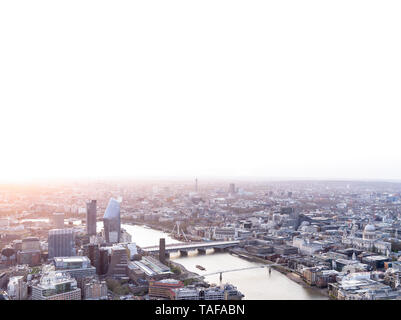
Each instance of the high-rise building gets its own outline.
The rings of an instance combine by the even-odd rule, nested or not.
[[[86,203],[87,208],[86,221],[87,233],[89,236],[96,235],[96,220],[97,210],[96,212],[97,201],[95,200],[91,200],[91,201]]]
[[[196,177],[195,182],[195,192],[198,192],[198,180]]]
[[[120,218],[120,202],[113,198],[111,198],[106,209],[103,219],[104,227],[105,239],[107,243],[116,243],[120,242],[121,227]]]
[[[98,263],[99,259],[99,246],[100,245],[91,243],[83,246],[84,250],[84,254],[88,257],[91,263],[91,265],[97,268]]]
[[[229,193],[234,194],[235,192],[235,184],[234,183],[230,183],[229,186]]]
[[[127,268],[128,264],[128,253],[127,249],[122,246],[118,245],[116,245],[110,248],[110,261],[107,274],[110,276],[117,278],[123,278],[127,277],[128,272]]]
[[[63,229],[64,227],[64,213],[54,213],[53,216],[53,222],[55,226],[56,229]]]
[[[53,229],[49,230],[48,241],[48,255],[49,259],[56,257],[67,257],[75,255],[75,244],[74,229]]]
[[[27,298],[28,292],[28,288],[27,284],[24,280],[24,276],[14,276],[9,279],[9,282],[7,286],[7,292],[9,297],[13,300],[24,300]]]
[[[132,242],[128,242],[126,243],[120,243],[119,245],[125,248],[126,248],[128,255],[128,259],[130,260],[134,260],[138,253],[138,250],[136,244]]]
[[[103,275],[107,273],[108,272],[109,260],[109,253],[107,248],[102,247],[100,248],[99,249],[99,259],[96,269],[98,275]]]
[[[77,281],[67,274],[62,272],[52,271],[46,273],[41,277],[40,282],[36,285],[32,287],[32,300],[81,300],[81,289],[77,287]]]

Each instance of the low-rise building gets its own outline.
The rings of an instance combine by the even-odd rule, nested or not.
[[[32,300],[81,300],[81,289],[77,287],[77,281],[67,274],[62,272],[52,271],[46,273],[41,277],[40,282],[36,285],[32,286]]]
[[[158,281],[154,280],[150,280],[149,283],[149,297],[155,299],[159,298],[166,299],[174,299],[174,293],[173,289],[181,288],[185,286],[184,285],[181,281],[173,279],[166,279]]]
[[[54,265],[56,270],[64,272],[71,275],[74,279],[81,279],[81,278],[94,276],[96,273],[96,268],[92,266],[90,261],[87,256],[74,256],[70,257],[58,257],[54,258]]]
[[[85,283],[84,288],[84,299],[87,300],[106,300],[108,291],[107,285],[105,281],[101,281],[94,279],[93,279],[89,282]]]
[[[223,287],[215,286],[207,288],[204,288],[192,286],[182,287],[184,288],[173,289],[173,298],[176,300],[240,300],[245,296],[240,292],[238,291],[236,287],[226,283]]]

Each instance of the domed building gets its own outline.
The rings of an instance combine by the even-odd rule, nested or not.
[[[389,242],[383,241],[383,236],[380,236],[380,232],[377,231],[375,226],[371,223],[368,223],[363,230],[362,234],[362,238],[355,235],[355,232],[352,232],[350,236],[343,236],[342,243],[359,249],[376,252],[382,254],[388,254],[391,250],[391,243]]]
[[[369,224],[366,225],[363,232],[363,239],[366,240],[377,240],[376,229],[374,225],[369,223]]]

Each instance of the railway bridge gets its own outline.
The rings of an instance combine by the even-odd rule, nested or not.
[[[189,254],[187,252],[197,250],[199,254],[205,254],[207,249],[213,249],[216,251],[223,251],[228,248],[237,246],[239,243],[239,241],[210,241],[206,242],[195,242],[187,243],[189,242],[175,244],[165,245],[165,251],[167,255],[173,252],[181,252],[179,253],[184,256]],[[155,254],[159,253],[159,246],[152,246],[150,247],[146,247],[140,248],[145,252],[151,254],[151,253]]]

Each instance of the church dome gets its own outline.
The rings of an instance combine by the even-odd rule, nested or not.
[[[365,232],[375,232],[376,230],[374,225],[372,224],[367,224],[364,229]]]

